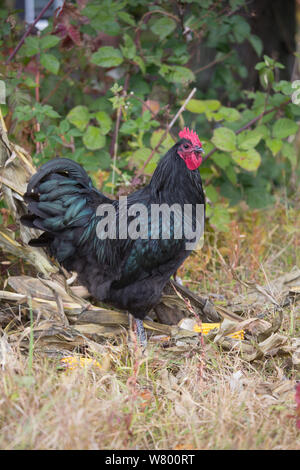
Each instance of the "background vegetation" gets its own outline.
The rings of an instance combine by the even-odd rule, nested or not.
[[[285,67],[276,58],[286,62],[286,56],[274,49],[272,58],[265,54],[262,39],[253,32],[253,15],[258,23],[263,20],[257,17],[256,5],[243,0],[219,1],[214,0],[174,2],[122,1],[105,0],[101,2],[94,1],[66,2],[62,11],[49,18],[49,26],[40,33],[36,30],[26,37],[24,44],[12,58],[8,58],[24,31],[24,24],[18,20],[19,11],[0,9],[1,73],[6,85],[7,101],[1,107],[11,138],[32,152],[37,166],[57,155],[74,159],[82,164],[91,173],[96,185],[116,194],[143,183],[153,171],[158,160],[177,138],[177,131],[185,125],[197,129],[208,159],[200,168],[209,200],[208,217],[214,230],[227,230],[230,218],[228,208],[244,200],[250,208],[261,208],[274,203],[274,194],[283,187],[289,196],[295,191],[299,168],[294,139],[298,129],[297,120],[300,115],[300,106],[291,103],[292,83],[285,79],[291,72],[283,73]],[[195,85],[197,92],[169,133],[165,131],[172,118]]]
[[[191,343],[163,338],[149,341],[147,355],[141,356],[129,349],[126,334],[96,342],[97,335],[87,334],[91,348],[75,348],[81,338],[74,326],[64,327],[53,323],[53,310],[47,311],[46,301],[37,309],[24,296],[22,279],[41,281],[22,255],[26,249],[19,237],[18,227],[9,209],[0,201],[1,245],[8,250],[0,253],[1,298],[0,311],[0,449],[299,449],[300,401],[294,387],[300,378],[299,307],[300,260],[299,135],[300,106],[295,100],[300,88],[291,84],[300,78],[298,68],[298,2],[277,0],[185,0],[179,1],[113,0],[66,2],[60,14],[50,14],[48,27],[40,32],[33,27],[24,43],[20,42],[26,28],[16,1],[7,0],[0,6],[0,77],[6,88],[6,101],[0,104],[9,139],[27,150],[37,166],[58,155],[76,160],[88,171],[97,187],[115,197],[132,191],[148,181],[159,159],[176,140],[180,129],[187,125],[197,131],[206,153],[206,159],[200,169],[208,202],[205,242],[202,250],[191,255],[178,272],[183,284],[209,298],[217,307],[254,320],[253,327],[240,348],[225,349],[220,343],[197,337]],[[85,365],[66,368],[54,353],[61,345]],[[264,338],[258,324],[268,329],[271,341],[262,353],[258,346]],[[196,92],[172,127],[170,122],[195,87]],[[59,294],[52,303],[63,312],[64,305]],[[10,279],[19,280],[20,291],[13,293]],[[257,351],[254,360],[249,360],[248,346]]]

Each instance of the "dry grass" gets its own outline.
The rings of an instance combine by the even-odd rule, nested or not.
[[[119,345],[104,344],[98,358],[102,365],[101,369],[92,365],[72,370],[62,370],[58,359],[34,356],[32,368],[28,364],[28,358],[15,350],[8,351],[0,379],[0,449],[245,449],[300,449],[299,436],[295,423],[295,392],[293,386],[299,375],[285,356],[247,363],[238,353],[223,352],[213,344],[207,344],[203,353],[200,346],[191,350],[164,348],[160,345],[150,345],[145,358],[129,351],[125,338]],[[246,289],[234,279],[221,261],[220,256],[241,278],[262,283],[288,271],[300,261],[299,225],[300,221],[299,202],[289,209],[281,205],[270,211],[259,211],[237,215],[228,234],[207,235],[203,253],[190,258],[181,271],[181,275],[190,286],[202,292],[210,292],[231,298]],[[299,337],[299,306],[286,309],[282,330]]]

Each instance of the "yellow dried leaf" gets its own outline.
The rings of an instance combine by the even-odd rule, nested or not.
[[[61,362],[65,369],[70,370],[87,367],[96,367],[102,369],[102,365],[99,362],[92,358],[79,357],[71,356],[67,356],[63,358],[62,357]]]

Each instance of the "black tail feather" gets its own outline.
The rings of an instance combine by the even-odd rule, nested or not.
[[[69,174],[73,178],[78,179],[84,184],[90,184],[90,179],[85,170],[77,163],[68,159],[62,158],[56,158],[44,164],[39,170],[31,179],[28,185],[27,193],[31,193],[38,183],[46,176],[52,173],[65,173]]]

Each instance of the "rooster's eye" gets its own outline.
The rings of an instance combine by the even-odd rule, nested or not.
[[[189,145],[187,144],[185,144],[183,145],[184,149],[188,149],[189,147]]]

